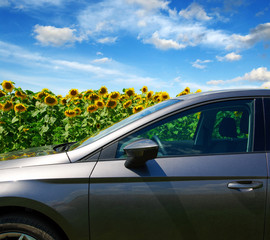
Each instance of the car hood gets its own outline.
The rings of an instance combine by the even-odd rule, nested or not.
[[[45,147],[41,147],[31,148],[19,151],[14,151],[6,153],[0,154],[0,170],[6,168],[22,167],[26,166],[43,165],[61,163],[66,163],[70,162],[65,152],[61,153],[56,152],[53,148],[53,146],[43,146]]]

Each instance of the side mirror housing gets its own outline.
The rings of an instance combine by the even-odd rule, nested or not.
[[[146,161],[153,159],[157,157],[158,149],[159,147],[157,143],[149,139],[141,139],[127,145],[124,149],[124,150],[127,155],[127,159],[125,163],[125,167],[129,168],[133,168],[140,167],[144,165],[145,165]]]

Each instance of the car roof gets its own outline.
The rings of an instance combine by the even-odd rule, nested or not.
[[[184,95],[179,97],[171,98],[172,99],[176,99],[181,100],[185,102],[190,102],[190,101],[195,103],[197,102],[201,102],[215,100],[230,98],[234,98],[253,97],[269,97],[270,95],[270,89],[227,89],[225,90],[221,90],[209,91],[192,94]]]

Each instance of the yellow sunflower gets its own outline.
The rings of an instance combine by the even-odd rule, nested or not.
[[[13,103],[10,101],[6,101],[3,105],[3,111],[8,111],[12,109],[13,107]]]
[[[188,94],[190,93],[190,89],[191,88],[187,87],[183,90]]]
[[[156,100],[161,96],[159,94],[155,94],[153,97],[154,101],[158,101]]]
[[[145,108],[141,105],[137,105],[139,106],[135,106],[132,111],[134,112],[132,113],[136,113],[141,111]]]
[[[77,107],[73,110],[76,112],[76,115],[80,115],[82,111],[79,107]]]
[[[99,108],[103,108],[105,104],[104,103],[102,100],[97,100],[99,101],[95,101],[95,105]]]
[[[67,98],[65,97],[66,98],[62,98],[61,97],[60,102],[62,105],[66,105],[67,103]]]
[[[27,109],[23,104],[19,103],[15,105],[14,108],[15,112],[25,112]]]
[[[177,97],[181,96],[186,95],[189,93],[185,91],[185,90],[183,91],[177,95]]]
[[[79,93],[77,89],[71,89],[69,92],[69,96],[72,98],[76,97]]]
[[[135,95],[135,91],[134,88],[128,88],[130,89],[126,89],[125,92],[129,97],[134,96]]]
[[[6,95],[6,93],[4,91],[0,90],[0,98]]]
[[[99,89],[98,93],[99,91],[99,94],[103,96],[104,95],[108,93],[108,91],[106,87],[104,86],[103,86]]]
[[[98,109],[96,105],[90,105],[87,107],[87,111],[90,113],[93,113],[94,112]]]
[[[162,92],[161,95],[162,100],[168,100],[170,97],[168,93],[166,92]]]
[[[88,97],[88,99],[92,101],[96,101],[99,100],[99,96],[95,93],[91,93]]]
[[[143,86],[142,90],[141,88],[142,93],[146,93],[148,90],[147,86]]]
[[[83,94],[84,99],[87,99],[90,94],[94,92],[93,91],[91,88],[90,90],[88,90],[85,92]]]
[[[3,105],[4,104],[0,103],[0,110],[3,110]]]
[[[130,107],[132,103],[132,102],[133,101],[129,100],[127,101],[123,104],[124,109],[125,108],[126,109]]]
[[[45,92],[39,92],[36,97],[37,99],[41,100],[42,98],[47,96],[49,94]]]
[[[28,132],[30,130],[27,128],[23,128],[23,132]]]
[[[15,94],[15,96],[22,99],[22,100],[26,98],[26,94],[24,92],[20,91],[16,91]]]
[[[109,108],[114,109],[117,105],[117,101],[113,99],[111,99],[107,102],[106,107]]]
[[[8,92],[12,92],[12,91],[14,88],[14,86],[12,82],[10,81],[8,81],[4,80],[1,85],[2,85],[3,88]]]
[[[199,89],[194,93],[198,93],[203,92],[201,91],[203,90]]]
[[[109,96],[110,99],[114,99],[115,100],[119,99],[120,95],[120,93],[118,92],[112,92]]]
[[[47,93],[51,92],[48,88],[44,88],[43,87],[42,92],[49,92]]]
[[[76,112],[73,110],[67,110],[64,112],[65,116],[66,116],[71,118],[76,116]]]
[[[157,103],[161,102],[162,100],[161,96],[159,96],[156,100]]]
[[[45,97],[44,101],[47,105],[52,106],[54,106],[58,104],[58,101],[56,97],[54,96],[49,95]]]
[[[128,96],[124,94],[120,96],[119,101],[122,101],[128,99]]]
[[[134,99],[135,101],[142,100],[142,99],[141,95],[137,95]]]
[[[153,91],[149,91],[146,96],[147,99],[150,99],[153,95]]]

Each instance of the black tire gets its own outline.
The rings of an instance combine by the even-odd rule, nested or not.
[[[0,217],[0,240],[17,240],[21,239],[26,240],[61,240],[61,239],[57,234],[57,233],[52,230],[52,227],[48,226],[48,225],[37,218],[33,217],[34,216],[20,215],[6,215]]]

